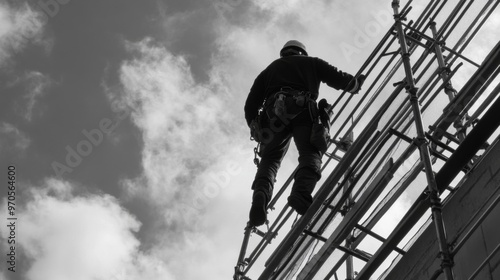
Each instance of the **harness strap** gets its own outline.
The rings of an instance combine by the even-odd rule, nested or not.
[[[299,108],[303,109],[298,112],[292,114],[296,115],[306,109],[312,108],[311,103],[314,105],[316,102],[313,97],[317,95],[306,91],[302,91],[294,89],[290,87],[281,87],[280,90],[273,94],[268,98],[265,101],[262,107],[264,111],[268,112],[268,117],[270,112],[277,116],[287,116],[287,108],[291,100],[293,100],[293,103]],[[273,106],[272,110],[270,110],[270,106]]]

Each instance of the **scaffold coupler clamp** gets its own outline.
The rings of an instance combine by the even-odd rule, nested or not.
[[[450,253],[447,253],[439,252],[440,255],[444,256],[444,258],[442,258],[441,265],[440,265],[443,270],[447,268],[452,268],[454,266],[454,262],[452,258]]]

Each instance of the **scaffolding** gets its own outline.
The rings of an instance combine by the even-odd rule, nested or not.
[[[234,280],[305,279],[336,279],[360,280],[383,277],[391,256],[395,261],[406,252],[420,232],[429,212],[438,242],[441,266],[430,279],[454,279],[453,258],[458,246],[451,247],[441,213],[443,201],[461,186],[456,183],[471,170],[488,147],[488,141],[498,136],[500,102],[498,76],[500,69],[500,36],[495,37],[481,63],[466,53],[467,47],[481,35],[500,2],[496,0],[474,2],[463,0],[451,4],[446,1],[430,0],[415,20],[408,21],[413,8],[410,0],[401,10],[399,0],[393,0],[392,5],[394,22],[357,73],[367,75],[364,93],[358,97],[343,92],[331,107],[335,112],[331,124],[334,134],[325,155],[322,171],[323,176],[314,195],[314,200],[307,212],[299,218],[284,201],[283,196],[293,179],[294,171],[277,192],[268,206],[270,223],[266,224],[266,231],[247,225],[244,230],[244,238],[235,268]],[[384,226],[385,221],[396,212],[399,221],[391,226]],[[403,196],[412,206],[400,205]],[[408,242],[404,248],[400,248],[402,242]]]

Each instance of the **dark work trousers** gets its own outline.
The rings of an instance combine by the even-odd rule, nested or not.
[[[278,170],[293,138],[299,154],[299,162],[298,169],[294,177],[294,182],[290,196],[294,196],[309,206],[312,202],[312,193],[318,180],[322,177],[320,171],[322,153],[310,143],[311,132],[313,123],[308,109],[306,108],[293,119],[279,119],[275,117],[268,121],[265,134],[265,138],[261,144],[261,160],[252,186],[253,192],[262,191],[266,194],[268,204],[271,199],[275,180]]]

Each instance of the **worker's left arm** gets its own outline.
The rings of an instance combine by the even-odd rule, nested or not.
[[[360,76],[356,78],[350,74],[339,70],[325,61],[318,58],[317,61],[317,66],[319,78],[329,86],[338,90],[344,90],[353,94],[357,94],[360,90],[363,83],[364,83],[365,77],[364,75],[360,75]]]

